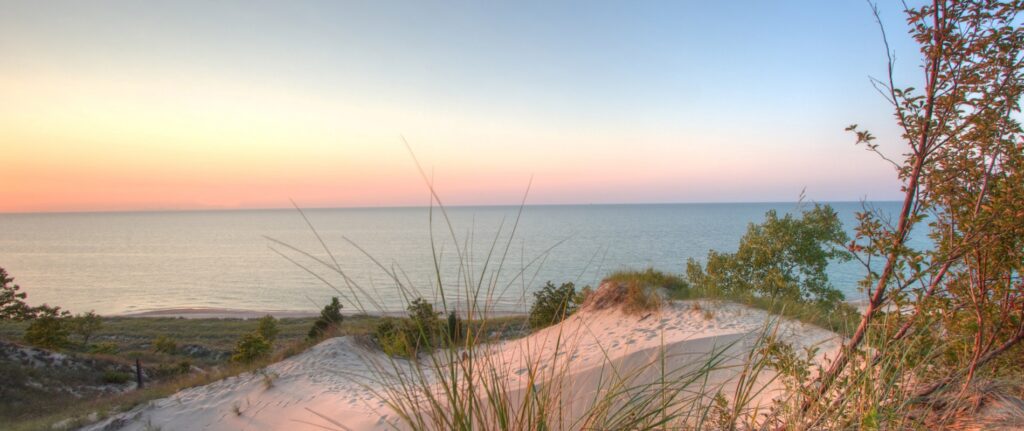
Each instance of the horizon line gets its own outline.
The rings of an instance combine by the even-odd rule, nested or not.
[[[9,215],[50,215],[73,214],[126,214],[149,213],[226,212],[269,211],[304,210],[358,210],[391,209],[459,208],[497,208],[542,207],[597,206],[626,206],[689,205],[726,205],[757,204],[840,203],[882,203],[901,202],[897,200],[861,200],[825,200],[763,201],[700,201],[678,202],[624,202],[602,203],[558,203],[516,204],[457,204],[435,205],[381,205],[327,206],[295,207],[291,206],[246,208],[193,208],[147,209],[92,210],[18,211],[0,211],[0,216]]]

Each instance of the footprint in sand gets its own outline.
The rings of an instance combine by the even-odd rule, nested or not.
[[[627,344],[631,345],[636,343],[636,340],[631,338],[626,341],[626,345]]]
[[[527,370],[526,368],[521,368],[513,372],[518,376],[520,376],[524,374]]]

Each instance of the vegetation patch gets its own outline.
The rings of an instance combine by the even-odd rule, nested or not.
[[[587,293],[590,291],[589,287],[584,288],[583,292],[577,293],[574,283],[570,282],[564,283],[556,287],[552,282],[548,281],[542,288],[533,293],[534,299],[529,312],[528,321],[530,328],[535,329],[543,328],[560,322],[570,315],[577,311]]]

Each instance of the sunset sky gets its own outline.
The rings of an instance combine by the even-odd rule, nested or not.
[[[892,168],[854,144],[844,127],[853,122],[872,128],[892,156],[902,151],[884,142],[897,136],[886,102],[870,87],[868,76],[883,76],[885,52],[868,5],[863,0],[772,2],[546,2],[196,2],[0,2],[0,212],[288,207],[290,198],[306,207],[421,205],[428,203],[427,191],[403,142],[404,135],[448,204],[516,204],[533,176],[529,204],[586,203],[793,201],[804,190],[814,200],[889,200],[900,194]],[[914,85],[919,63],[898,7],[889,4],[882,11],[897,57],[900,78]]]

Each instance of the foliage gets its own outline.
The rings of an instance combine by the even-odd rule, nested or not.
[[[407,310],[409,318],[407,322],[408,327],[407,332],[411,337],[410,341],[413,348],[417,350],[422,349],[429,349],[436,345],[436,341],[439,337],[441,328],[439,316],[440,313],[435,311],[433,305],[422,298],[417,298],[407,306]]]
[[[605,278],[605,281],[614,281],[622,283],[630,283],[635,282],[646,288],[655,288],[662,289],[667,293],[669,297],[676,299],[686,299],[690,297],[691,293],[690,283],[678,275],[666,273],[650,267],[642,271],[628,270],[616,271]]]
[[[323,334],[331,328],[341,324],[343,320],[340,310],[343,308],[337,297],[332,297],[331,303],[324,307],[320,314],[319,318],[314,322],[307,335],[307,339],[317,339],[323,336]]]
[[[69,328],[72,333],[79,336],[82,340],[82,344],[87,346],[92,335],[102,327],[102,318],[91,310],[89,312],[69,318],[68,323]]]
[[[625,301],[622,305],[622,310],[628,314],[640,314],[646,312],[658,310],[664,302],[663,298],[660,291],[652,286],[645,285],[638,281],[626,283]]]
[[[24,339],[25,342],[36,346],[51,349],[59,349],[69,345],[69,332],[67,322],[67,311],[59,311],[59,307],[51,307],[43,306],[36,308],[37,314],[25,330]]]
[[[541,289],[533,293],[534,301],[529,311],[528,320],[530,327],[534,329],[543,328],[560,322],[577,310],[580,304],[576,302],[577,296],[574,283],[566,282],[557,287],[549,280]]]
[[[86,368],[76,367],[52,367],[38,368],[16,362],[0,362],[0,398],[8,402],[0,402],[0,429],[23,430],[55,429],[51,425],[59,422],[65,424],[70,417],[77,424],[91,423],[96,417],[94,412],[100,412],[100,417],[126,410],[150,399],[166,397],[183,388],[212,382],[228,376],[250,371],[264,361],[247,364],[230,362],[230,355],[241,334],[257,329],[256,319],[212,318],[184,319],[169,317],[104,317],[102,327],[93,337],[89,346],[82,346],[76,336],[62,351],[75,354],[68,360],[89,364]],[[278,319],[279,336],[275,345],[282,346],[269,357],[275,360],[300,353],[312,345],[304,340],[314,317]],[[134,359],[140,357],[149,379],[142,391],[112,392],[98,387],[106,370],[128,371],[134,381]],[[346,316],[346,334],[367,334],[384,318],[372,316]],[[20,341],[31,321],[0,320],[0,341]],[[173,336],[179,346],[179,356],[152,353],[152,340],[160,334]],[[182,363],[189,361],[205,372],[182,372]],[[181,355],[188,346],[194,347],[186,361]],[[33,386],[33,382],[41,383],[42,387]]]
[[[0,320],[22,320],[34,317],[33,309],[24,302],[27,296],[26,292],[19,292],[20,288],[17,284],[13,284],[14,279],[8,275],[5,269],[0,266]]]
[[[268,356],[273,350],[273,344],[279,332],[277,325],[277,321],[272,315],[267,315],[259,319],[257,329],[250,333],[243,335],[237,342],[232,355],[232,361],[242,363],[252,363],[257,360]],[[316,321],[319,322],[326,316],[331,318],[338,317],[340,322],[340,313],[335,316],[341,306],[334,301],[326,307],[320,318]],[[339,305],[334,309],[332,305]]]
[[[774,210],[767,211],[764,223],[750,224],[735,253],[724,253],[712,250],[708,253],[706,266],[702,269],[692,258],[687,264],[687,277],[694,286],[710,296],[720,295],[733,298],[754,297],[813,302],[826,311],[834,309],[843,299],[843,295],[830,284],[825,271],[830,260],[848,260],[851,256],[840,247],[849,240],[831,206],[815,204],[811,210],[803,211],[799,219],[788,213],[780,218]]]
[[[102,382],[109,384],[122,384],[126,383],[132,379],[132,374],[127,372],[112,370],[108,370],[103,373],[102,378]]]
[[[450,344],[455,344],[462,340],[464,336],[463,322],[461,318],[455,311],[450,311],[446,320],[446,332],[445,341]]]
[[[110,341],[106,341],[97,343],[89,347],[89,352],[96,354],[103,354],[112,355],[118,353],[119,349],[118,344]]]
[[[191,372],[193,367],[192,362],[188,359],[183,359],[173,363],[161,363],[152,368],[151,373],[153,378],[162,379],[166,379],[181,375],[187,374]]]
[[[178,348],[177,342],[172,338],[168,336],[164,335],[159,335],[154,339],[153,344],[153,350],[156,352],[171,355],[175,354],[177,352]]]
[[[242,335],[239,340],[231,357],[232,361],[242,363],[251,363],[270,354],[272,347],[271,343],[257,332]]]
[[[1019,122],[1021,97],[1024,93],[1024,29],[1019,24],[1024,5],[1020,1],[940,0],[906,10],[911,37],[919,44],[924,67],[921,87],[896,85],[893,56],[889,56],[887,80],[875,80],[875,86],[893,108],[903,152],[902,158],[887,157],[870,132],[854,124],[847,129],[855,134],[855,140],[896,168],[903,194],[902,205],[897,215],[884,214],[867,206],[858,216],[854,239],[847,245],[866,269],[861,284],[870,299],[862,318],[828,369],[813,383],[798,413],[806,413],[836,397],[855,401],[848,388],[871,388],[859,394],[882,394],[877,382],[886,382],[887,396],[865,400],[888,400],[874,405],[861,418],[851,415],[847,424],[878,424],[880,419],[905,415],[895,393],[908,400],[922,400],[959,381],[961,394],[986,364],[1018,363],[1024,332],[1024,282],[1020,277],[1024,264],[1024,170],[1024,133]],[[921,251],[910,247],[907,241],[918,228],[926,228],[934,246]],[[929,363],[927,367],[904,368],[909,375],[889,372],[888,364],[902,364]],[[1015,373],[1019,380],[1019,367],[989,367],[991,373]],[[857,380],[867,374],[874,378]]]
[[[379,323],[375,329],[374,333],[374,337],[382,351],[390,356],[406,357],[410,357],[414,356],[414,349],[410,340],[414,337],[409,329],[411,327],[403,320],[388,319]]]
[[[268,314],[258,320],[258,325],[257,332],[266,340],[271,343],[275,341],[280,331],[277,325],[277,319]]]

